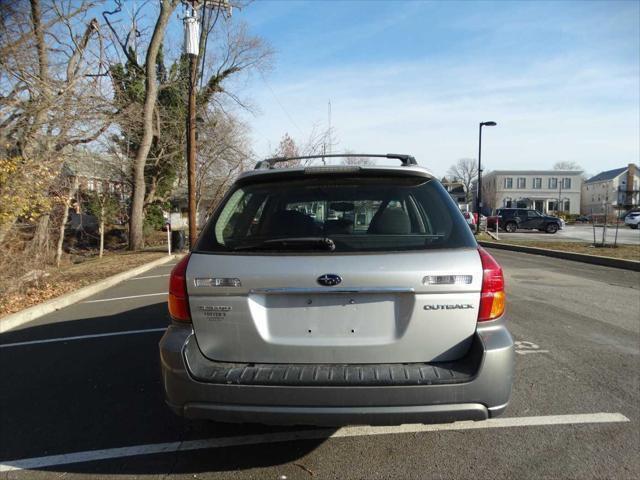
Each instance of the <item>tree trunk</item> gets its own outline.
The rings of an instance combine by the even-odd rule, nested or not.
[[[78,187],[78,181],[77,176],[74,176],[71,186],[67,195],[63,206],[64,208],[62,215],[61,223],[59,229],[59,235],[57,244],[56,255],[56,266],[59,267],[60,265],[62,253],[64,238],[66,224],[68,220],[68,212],[70,207],[71,201],[75,195],[77,191]]]
[[[173,0],[162,0],[160,13],[154,29],[147,53],[145,65],[146,78],[145,82],[146,86],[145,99],[143,110],[143,135],[134,161],[133,176],[133,193],[131,207],[129,227],[129,250],[135,250],[143,248],[143,232],[145,189],[145,182],[144,169],[153,138],[153,113],[156,105],[157,95],[157,67],[156,63],[157,55],[162,43],[168,21],[176,5]]]
[[[16,220],[17,219],[14,215],[11,219],[6,221],[0,225],[0,246],[3,243],[6,236],[11,230],[14,225]]]
[[[49,227],[50,213],[48,212],[40,216],[38,220],[37,220],[35,233],[31,243],[31,247],[34,257],[48,256],[46,254],[49,247]]]
[[[49,97],[48,58],[48,52],[44,34],[44,30],[41,23],[41,11],[40,0],[31,0],[31,13],[32,25],[35,38],[38,56],[38,97],[46,99],[44,103],[39,104],[36,110],[32,123],[25,134],[24,143],[21,147],[22,152],[29,151],[37,143],[33,141],[33,136],[41,129],[45,121],[48,110],[47,106]]]

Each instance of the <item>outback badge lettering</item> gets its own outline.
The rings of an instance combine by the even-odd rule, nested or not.
[[[473,305],[469,304],[431,304],[423,306],[424,310],[443,310],[464,309],[474,309]]]

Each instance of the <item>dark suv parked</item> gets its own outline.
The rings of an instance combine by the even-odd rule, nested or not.
[[[503,208],[497,210],[497,217],[494,217],[492,224],[495,226],[496,218],[499,223],[499,228],[503,229],[507,232],[512,233],[519,229],[537,229],[548,233],[555,234],[558,230],[562,228],[562,220],[557,217],[542,214],[536,210],[530,209]]]

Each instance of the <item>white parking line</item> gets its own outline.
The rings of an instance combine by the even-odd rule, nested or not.
[[[389,427],[348,427],[337,429],[319,429],[236,436],[152,444],[80,452],[8,461],[0,464],[0,472],[35,469],[70,464],[144,455],[230,447],[327,438],[338,438],[363,436],[441,431],[537,426],[604,423],[629,422],[628,418],[620,413],[594,413],[586,414],[501,418],[475,422],[471,421],[429,425],[419,424],[411,424]]]
[[[147,329],[125,331],[113,332],[98,334],[93,334],[69,337],[63,337],[48,339],[19,342],[4,344],[0,344],[0,348],[9,348],[29,345],[51,343],[59,342],[74,341],[86,339],[125,335],[147,333],[165,331],[166,327],[161,328]]]
[[[162,274],[158,275],[153,275],[138,277],[134,277],[128,280],[138,280],[154,278],[167,277],[171,276],[169,275],[171,274]]]
[[[82,303],[96,303],[110,301],[129,299],[153,296],[167,295],[169,293],[167,292],[161,292],[157,293],[145,294],[138,295],[119,297],[108,298],[104,299],[92,300],[81,302]]]

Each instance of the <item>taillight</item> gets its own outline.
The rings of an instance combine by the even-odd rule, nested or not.
[[[175,265],[170,276],[169,288],[168,307],[170,315],[173,320],[180,322],[191,322],[188,299],[186,280],[186,274],[187,266],[191,255],[187,255]]]
[[[490,254],[483,248],[479,246],[479,252],[483,269],[483,275],[480,304],[478,318],[478,322],[493,320],[504,314],[506,298],[504,288],[504,280],[502,268]]]

